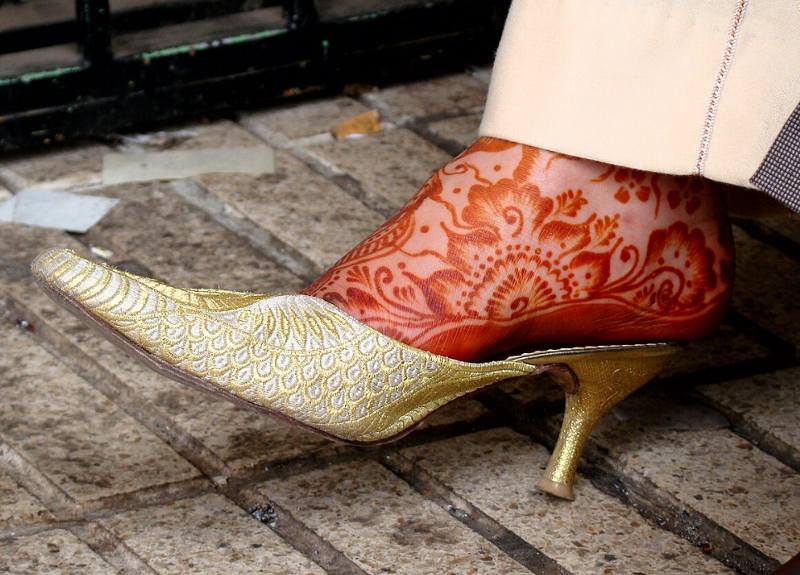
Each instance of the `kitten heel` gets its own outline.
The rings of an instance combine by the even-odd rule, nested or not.
[[[595,424],[608,410],[660,373],[677,350],[676,346],[663,344],[622,347],[612,350],[600,350],[564,358],[563,362],[573,373],[577,382],[577,389],[567,390],[565,413],[559,437],[543,477],[538,486],[540,490],[561,498],[573,500],[572,486],[582,450]]]

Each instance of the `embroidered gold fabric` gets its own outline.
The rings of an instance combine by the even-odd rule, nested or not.
[[[538,367],[522,361],[465,363],[419,350],[385,336],[321,299],[302,295],[271,295],[214,290],[180,289],[87,260],[69,250],[57,249],[40,255],[31,266],[39,281],[119,334],[137,348],[164,361],[180,375],[189,375],[246,401],[347,441],[369,442],[385,440],[401,432],[451,400],[503,379],[534,373]]]

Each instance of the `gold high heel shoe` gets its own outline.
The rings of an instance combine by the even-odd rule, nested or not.
[[[31,265],[36,281],[49,295],[158,372],[184,383],[192,384],[260,412],[276,416],[336,440],[358,444],[386,442],[404,435],[433,411],[459,397],[504,379],[556,369],[561,370],[567,395],[567,407],[561,434],[540,488],[559,497],[572,498],[571,488],[581,451],[594,424],[604,412],[657,374],[677,348],[669,343],[578,347],[539,351],[481,363],[462,362],[413,348],[382,334],[321,299],[304,295],[270,295],[213,290],[179,289],[87,260],[69,250],[55,249],[41,254]]]

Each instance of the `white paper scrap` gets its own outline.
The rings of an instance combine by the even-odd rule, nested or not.
[[[152,152],[126,153],[110,153],[103,156],[103,184],[109,184],[166,179],[180,179],[208,173],[240,173],[256,175],[274,173],[274,154],[273,149],[265,146],[186,150],[172,150]]]
[[[118,201],[117,199],[64,192],[29,188],[22,190],[0,205],[0,222],[10,222],[83,233],[103,218],[106,214]]]
[[[16,199],[13,195],[11,198],[1,203],[0,204],[0,222],[9,222],[13,221],[14,207],[16,203]]]

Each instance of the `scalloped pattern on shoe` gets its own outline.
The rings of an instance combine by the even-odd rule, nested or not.
[[[321,299],[303,295],[273,295],[211,290],[180,289],[85,259],[69,249],[54,249],[41,254],[31,265],[37,280],[49,291],[83,310],[104,327],[122,336],[127,343],[171,366],[177,374],[197,379],[248,402],[344,440],[358,442],[382,441],[398,434],[453,399],[504,379],[538,372],[538,367],[521,361],[462,362],[413,348],[378,332]]]

